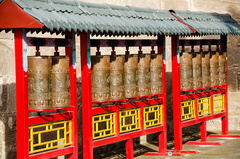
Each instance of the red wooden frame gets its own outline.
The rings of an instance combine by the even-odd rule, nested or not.
[[[17,28],[43,28],[44,24],[41,23],[33,17],[24,11],[24,10],[11,0],[4,0],[4,1],[0,3],[0,20],[1,18],[0,24],[0,28],[6,28],[4,29],[10,28],[8,29]]]
[[[206,121],[218,118],[221,118],[222,124],[222,135],[208,135],[211,137],[240,137],[240,135],[228,135],[228,96],[227,98],[228,92],[228,85],[217,86],[218,89],[213,91],[210,90],[204,93],[204,92],[192,94],[190,97],[185,95],[181,95],[180,84],[180,65],[179,61],[180,57],[179,46],[180,42],[178,36],[172,36],[172,82],[173,104],[173,110],[174,132],[174,142],[175,148],[173,152],[178,154],[181,153],[195,153],[198,151],[186,151],[182,150],[182,128],[185,127],[200,123],[200,130],[201,138],[200,142],[187,142],[187,144],[208,145],[220,145],[220,142],[208,142],[207,140]],[[183,121],[181,119],[181,115],[180,102],[183,100],[192,99],[196,99],[199,97],[204,97],[208,95],[218,94],[216,93],[224,93],[225,100],[225,111],[215,114],[213,112],[213,107],[211,113],[212,114],[202,117],[198,117],[198,115],[196,112],[196,116],[193,120]],[[214,40],[193,40],[187,44],[192,45],[191,44],[199,44],[199,42],[206,43],[205,45],[209,43],[213,42],[213,44],[217,45],[221,44],[221,51],[227,51],[227,36],[221,36],[220,41]],[[198,109],[195,105],[195,109],[198,110]],[[226,74],[227,78],[228,78],[228,73]],[[188,91],[193,91],[192,89]]]
[[[17,135],[16,139],[17,145],[17,158],[43,158],[41,157],[48,158],[55,157],[64,155],[68,155],[68,158],[74,159],[78,158],[78,122],[77,111],[76,75],[76,63],[74,62],[75,54],[75,45],[70,46],[66,46],[66,55],[69,55],[71,60],[70,67],[70,107],[62,108],[60,109],[65,109],[67,113],[59,113],[57,109],[45,110],[48,111],[55,111],[57,112],[50,115],[44,116],[29,117],[29,112],[33,112],[28,110],[28,74],[26,56],[27,58],[27,48],[26,33],[25,29],[15,29],[14,32],[15,47],[16,81],[16,109]],[[62,120],[67,119],[71,120],[73,125],[72,136],[73,137],[71,146],[65,148],[49,151],[31,155],[29,155],[29,126],[33,124],[45,123],[45,122]],[[74,40],[74,33],[66,32],[66,39],[70,39]],[[40,114],[45,111],[44,110],[42,111],[35,111]]]
[[[143,108],[146,104],[142,101],[138,102],[137,106],[132,104],[129,102],[123,104],[119,107],[113,104],[113,105],[103,108],[104,107],[92,108],[92,106],[91,77],[91,68],[90,39],[89,34],[85,33],[81,33],[80,38],[81,59],[82,87],[82,127],[83,155],[83,159],[89,159],[93,158],[93,148],[112,143],[125,140],[126,142],[126,158],[131,159],[133,158],[133,143],[132,139],[139,136],[157,132],[160,132],[159,139],[161,141],[161,145],[159,141],[159,148],[158,155],[167,155],[166,151],[167,151],[167,136],[166,132],[167,128],[166,117],[166,72],[165,67],[166,62],[164,57],[163,60],[162,73],[163,71],[162,81],[163,93],[157,97],[157,100],[153,99],[147,101],[151,103],[155,104],[159,103],[159,99],[163,107],[163,121],[162,125],[151,128],[145,129],[143,127],[143,120],[141,123],[141,129],[139,130],[126,133],[122,134],[118,133],[119,127],[119,122],[116,126],[117,133],[113,137],[109,137],[97,140],[93,140],[92,131],[92,116],[95,114],[99,114],[109,112],[117,112],[115,117],[119,119],[118,114],[120,110],[128,108],[139,108],[143,111]],[[162,46],[158,46],[158,53],[165,55],[164,49],[165,43],[165,36],[158,36],[158,42],[163,42]],[[124,40],[121,40],[122,42],[116,46],[126,46],[127,42]],[[96,47],[100,47],[101,44],[96,40],[92,42],[96,44]],[[141,118],[144,118],[143,114],[140,114]],[[144,155],[152,155],[152,153],[148,153]],[[107,102],[113,102],[112,100]],[[121,44],[125,43],[125,45]]]

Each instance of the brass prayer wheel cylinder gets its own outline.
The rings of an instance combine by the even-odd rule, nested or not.
[[[123,79],[124,73],[124,56],[120,55],[111,55],[110,58],[110,99],[113,100],[123,99],[124,97],[124,77]]]
[[[219,84],[219,64],[218,60],[219,54],[218,52],[211,52],[210,61],[210,72],[211,82],[211,86],[218,86]]]
[[[139,96],[150,95],[151,92],[150,87],[150,55],[144,54],[139,54],[138,57],[138,63],[137,76],[137,80],[138,94]]]
[[[50,98],[51,98],[50,93],[50,81],[49,83],[50,75],[51,63],[51,59],[50,57],[42,56],[29,56],[28,59],[28,106],[29,110],[40,110],[51,109]]]
[[[150,86],[151,94],[158,94],[162,93],[162,54],[153,54],[151,55],[150,68]]]
[[[183,90],[193,90],[193,73],[192,60],[192,56],[193,58],[192,54],[191,54],[187,52],[184,52],[180,54],[180,79],[181,85],[180,89]]]
[[[219,85],[223,85],[226,84],[226,59],[227,53],[225,52],[219,52]]]
[[[107,55],[97,55],[91,57],[92,77],[92,101],[106,101],[110,100],[110,78],[109,80],[110,72],[110,57]]]
[[[138,95],[137,84],[137,72],[138,56],[136,55],[125,55],[124,68],[124,79],[125,93],[125,97],[136,97]]]
[[[195,52],[191,54],[193,55],[193,57],[192,61],[193,67],[193,89],[202,88],[202,54],[199,52]]]
[[[210,73],[210,52],[202,52],[202,87],[209,87],[211,86]]]
[[[69,107],[70,105],[70,101],[69,96],[70,98],[69,88],[70,84],[69,83],[69,56],[53,56],[52,59],[51,81],[51,92],[52,98],[51,103],[52,101],[52,107]]]

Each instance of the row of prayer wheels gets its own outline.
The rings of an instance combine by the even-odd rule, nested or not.
[[[102,101],[117,100],[134,97],[141,96],[146,96],[152,94],[158,94],[162,93],[162,54],[140,54],[136,55],[130,54],[132,55],[97,55],[91,57],[92,67],[92,101]]]
[[[180,72],[181,90],[192,90],[200,88],[212,87],[226,84],[226,52],[221,52],[213,51],[211,52],[184,52],[180,54]]]
[[[28,98],[29,102],[28,103],[29,110],[42,110],[56,108],[65,107],[69,107],[69,56],[52,56],[54,57],[47,56],[28,56],[28,94],[29,94]]]

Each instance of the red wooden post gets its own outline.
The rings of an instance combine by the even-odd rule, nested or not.
[[[80,35],[80,42],[81,60],[82,90],[82,132],[83,150],[82,148],[83,154],[83,158],[86,159],[92,159],[93,157],[93,146],[92,127],[92,112],[91,114],[92,108],[92,99],[91,80],[91,64],[90,45],[90,38],[88,33],[82,32]]]
[[[162,120],[163,130],[159,135],[158,139],[159,143],[159,153],[166,153],[167,149],[167,113],[166,92],[166,60],[165,43],[165,36],[161,35],[162,36],[158,35],[158,54],[162,54],[162,87],[163,101],[162,106],[163,104],[162,113]]]
[[[200,128],[201,138],[201,142],[206,142],[207,140],[207,135],[206,126],[206,122],[205,121],[201,123],[200,124]]]
[[[17,158],[28,158],[29,153],[29,149],[28,118],[28,77],[26,53],[26,46],[24,40],[24,38],[26,35],[25,31],[21,29],[15,29],[14,31],[15,51],[15,59],[16,79],[16,129],[17,133],[16,135],[17,151],[16,149],[17,154]]]
[[[129,159],[134,159],[133,146],[133,142],[132,138],[128,138],[130,139],[126,140],[125,146],[126,150],[126,158]]]
[[[77,159],[78,157],[78,113],[77,102],[77,98],[76,73],[76,58],[75,39],[75,34],[71,32],[66,32],[65,34],[65,38],[66,40],[70,40],[72,41],[71,46],[67,46],[65,47],[66,55],[68,55],[70,59],[70,105],[72,108],[72,113],[73,113],[72,117],[72,122],[73,128],[72,133],[72,144],[74,149],[72,154],[68,157],[72,159]]]
[[[180,58],[178,54],[179,44],[179,40],[178,36],[172,36],[171,47],[172,45],[172,81],[173,105],[173,111],[174,129],[174,141],[175,151],[181,151],[182,149],[182,133],[181,121],[181,117],[180,98],[180,71],[179,58]]]
[[[227,83],[226,87],[226,91],[224,95],[224,109],[226,113],[226,116],[224,117],[222,117],[222,135],[228,135],[228,69],[226,69],[226,83]],[[225,35],[221,35],[221,51],[227,51],[227,36]],[[226,68],[228,68],[228,60],[226,60]]]
[[[141,118],[140,123],[140,130],[143,131],[144,131],[144,124],[145,120],[144,107],[145,105],[143,101],[139,102],[140,107],[141,105],[140,110],[140,120]]]

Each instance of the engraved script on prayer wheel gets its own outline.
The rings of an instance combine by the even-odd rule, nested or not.
[[[218,71],[219,67],[219,63],[218,61],[219,53],[217,52],[211,52],[210,61],[210,72],[211,82],[211,86],[218,86],[219,84],[219,69]]]
[[[202,88],[202,54],[199,52],[195,52],[191,54],[193,54],[192,65],[193,63],[193,89]]]
[[[137,78],[138,76],[137,80],[138,94],[139,96],[150,95],[151,91],[150,90],[150,55],[144,54],[139,54],[138,57],[138,61]]]
[[[226,52],[219,52],[219,85],[222,85],[226,84],[226,54],[227,56]]]
[[[52,61],[51,80],[51,85],[52,103],[52,107],[69,107],[70,101],[69,96],[69,56],[54,56],[53,58],[52,56]]]
[[[110,83],[109,79],[110,73],[110,57],[107,55],[96,55],[98,56],[93,56],[91,57],[92,69],[92,100],[95,101],[106,101],[110,99]]]
[[[136,97],[138,95],[137,84],[137,65],[138,59],[137,55],[125,55],[124,70],[124,79],[125,93],[125,97]]]
[[[51,60],[49,57],[43,56],[39,56],[33,57],[35,56],[29,56],[28,59],[28,104],[29,110],[39,110],[50,109],[52,108],[50,102],[50,81],[49,83],[51,64]]]
[[[123,99],[124,97],[124,81],[123,77],[124,73],[124,56],[120,55],[111,55],[110,60],[110,99],[112,100]]]
[[[211,87],[210,72],[210,52],[202,52],[202,87]]]
[[[153,54],[151,55],[150,70],[150,84],[151,94],[158,94],[162,93],[162,55],[160,54]]]
[[[193,88],[193,77],[192,60],[192,54],[191,54],[187,52],[184,52],[180,54],[180,78],[181,86],[181,90],[192,90]]]

